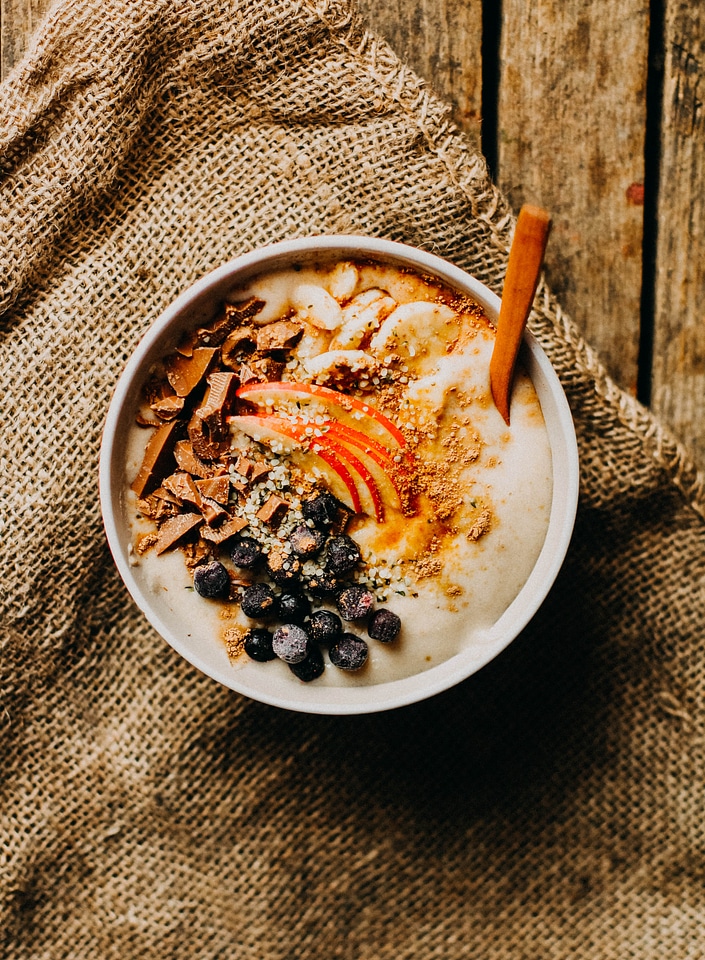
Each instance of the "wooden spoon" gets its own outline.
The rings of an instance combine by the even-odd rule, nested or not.
[[[504,283],[496,337],[490,364],[490,383],[492,395],[496,406],[506,423],[510,422],[509,409],[516,359],[528,317],[534,300],[551,224],[550,216],[544,209],[530,205],[524,205],[520,210],[510,251]]]

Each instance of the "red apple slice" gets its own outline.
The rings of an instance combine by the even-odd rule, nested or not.
[[[403,509],[403,505],[408,503],[409,498],[404,489],[406,485],[403,483],[404,469],[402,464],[394,461],[387,450],[373,439],[343,424],[331,421],[326,427],[326,436],[334,438],[341,444],[353,449],[356,454],[369,469],[377,486],[382,494],[383,501],[399,509]]]
[[[310,449],[321,455],[321,449],[328,450],[336,462],[344,462],[349,468],[354,478],[356,474],[360,479],[358,490],[361,500],[368,501],[364,505],[364,512],[372,514],[379,523],[384,519],[384,507],[379,489],[371,472],[360,458],[341,443],[335,442],[326,431],[321,437],[314,438]]]
[[[295,448],[291,446],[291,442],[307,451],[313,452],[343,479],[356,512],[367,512],[380,522],[384,517],[384,507],[379,487],[371,471],[363,460],[338,439],[331,436],[324,425],[322,430],[319,426],[300,420],[292,420],[271,414],[231,417],[229,422],[259,442],[263,442],[275,450],[279,449],[290,454]],[[350,488],[348,480],[352,481],[354,492]]]
[[[320,462],[317,466],[326,477],[327,484],[336,497],[357,513],[363,511],[357,484],[345,462],[339,458],[327,447],[314,451],[310,449],[308,437],[304,449],[301,432],[291,422],[279,417],[253,415],[228,417],[228,422],[232,428],[240,430],[252,439],[274,450],[294,456],[298,455],[314,455]]]
[[[392,442],[395,447],[403,449],[407,444],[401,431],[389,418],[374,407],[358,398],[352,397],[324,386],[283,381],[241,386],[237,391],[237,396],[241,399],[258,405],[274,407],[283,400],[301,401],[305,402],[320,401],[338,420],[345,416],[356,421],[355,414],[372,419],[381,430],[386,440]]]

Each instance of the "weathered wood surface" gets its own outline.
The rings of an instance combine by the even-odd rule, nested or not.
[[[640,396],[688,444],[705,467],[705,231],[702,227],[705,202],[705,6],[686,0],[604,0],[600,4],[573,0],[503,0],[501,16],[495,0],[399,0],[394,4],[358,0],[364,18],[431,87],[452,105],[455,119],[475,146],[484,148],[497,181],[516,209],[526,200],[550,209],[555,222],[547,258],[547,274],[565,310],[571,315],[620,385]],[[0,67],[4,78],[23,54],[29,36],[49,6],[49,0],[0,0]]]
[[[697,449],[701,465],[705,462],[705,5],[687,0],[667,3],[665,24],[663,105],[660,144],[660,180],[658,204],[658,254],[656,262],[656,278],[652,404],[657,413],[674,427],[677,433],[688,445]]]

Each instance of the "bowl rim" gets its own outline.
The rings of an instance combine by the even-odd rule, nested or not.
[[[565,559],[574,529],[579,490],[579,467],[577,441],[570,408],[558,376],[536,338],[527,329],[522,347],[523,359],[539,393],[545,418],[554,426],[549,432],[553,463],[553,493],[547,533],[535,565],[516,597],[492,627],[484,632],[480,651],[471,646],[429,669],[404,678],[373,684],[342,686],[291,684],[291,696],[269,693],[247,682],[248,671],[230,668],[229,673],[211,668],[187,640],[176,635],[157,613],[134,576],[118,518],[124,507],[123,477],[119,470],[119,437],[123,411],[138,384],[143,382],[145,369],[169,348],[164,342],[172,328],[187,327],[189,314],[216,289],[232,287],[256,272],[274,269],[300,256],[338,255],[343,259],[371,257],[421,269],[473,297],[496,320],[501,299],[483,283],[453,263],[423,249],[395,241],[352,234],[326,234],[286,240],[263,246],[234,258],[206,273],[176,297],[151,324],[130,356],[116,384],[104,423],[99,461],[99,494],[106,539],[123,583],[145,617],[168,644],[197,669],[231,689],[256,701],[297,712],[330,715],[350,715],[385,711],[428,699],[466,680],[501,653],[530,622],[546,598]]]

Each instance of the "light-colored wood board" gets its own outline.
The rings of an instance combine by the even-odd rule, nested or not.
[[[482,83],[482,0],[399,0],[395,3],[381,3],[376,0],[359,0],[359,9],[370,30],[387,41],[400,58],[428,83],[430,88],[452,106],[454,119],[478,149],[480,141]]]
[[[664,75],[656,269],[654,355],[652,381],[652,405],[654,410],[695,453],[701,466],[705,466],[705,6],[681,0],[666,5]]]
[[[51,0],[0,0],[0,81],[7,77],[15,64],[20,60],[26,49],[29,38],[49,8]]]
[[[597,349],[611,374],[625,388],[635,392],[637,379],[642,269],[644,154],[648,49],[648,3],[643,0],[608,0],[590,5],[581,0],[504,0],[501,46],[501,76],[498,115],[499,184],[516,210],[525,202],[536,203],[552,212],[554,224],[546,259],[546,275],[563,308],[576,322],[585,337]]]

